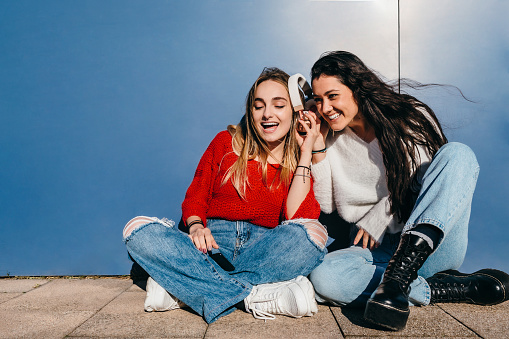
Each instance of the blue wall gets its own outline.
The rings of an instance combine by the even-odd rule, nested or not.
[[[505,196],[509,184],[503,173],[509,162],[507,128],[508,68],[508,33],[504,15],[509,7],[501,1],[472,2],[456,1],[404,1],[399,8],[401,33],[398,37],[398,0],[364,1],[164,1],[21,1],[0,2],[0,275],[115,274],[127,274],[130,266],[120,237],[124,223],[136,214],[180,219],[180,204],[200,156],[215,134],[242,117],[245,94],[264,66],[277,66],[291,73],[309,74],[310,67],[323,51],[340,49],[352,51],[390,80],[399,75],[426,82],[450,83],[459,87],[478,104],[465,102],[453,91],[425,92],[416,94],[427,98],[439,115],[451,127],[447,131],[449,138],[467,143],[477,152],[482,168],[472,214],[471,239],[464,270],[488,266],[509,270],[509,265],[500,258],[509,256],[504,226],[509,218]]]

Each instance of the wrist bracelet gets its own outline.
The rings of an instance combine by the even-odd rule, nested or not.
[[[296,168],[300,168],[298,167],[303,168],[304,168],[308,170],[309,171],[311,171],[311,168],[307,166],[298,165]]]
[[[306,182],[305,178],[308,177],[306,178],[311,178],[311,177],[310,175],[302,174],[294,174],[294,176],[302,176],[303,178],[303,183],[307,183]]]
[[[203,222],[200,220],[195,220],[191,222],[187,225],[188,227],[189,228],[194,225],[197,224],[202,224],[200,225],[204,226]]]
[[[325,153],[327,151],[327,147],[324,148],[320,150],[312,150],[312,154],[323,153]]]

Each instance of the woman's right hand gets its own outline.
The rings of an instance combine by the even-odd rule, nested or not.
[[[315,116],[316,124],[320,132],[320,136],[317,139],[315,143],[314,148],[316,150],[320,149],[325,148],[325,141],[329,131],[329,124],[322,118],[320,114],[316,112],[316,106],[311,109],[315,114]]]
[[[218,249],[219,247],[215,241],[213,237],[209,228],[205,228],[202,224],[194,224],[189,229],[189,235],[188,235],[198,250],[205,253],[213,248]]]

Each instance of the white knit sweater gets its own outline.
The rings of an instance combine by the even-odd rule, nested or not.
[[[385,232],[394,233],[401,231],[403,227],[390,213],[390,206],[388,198],[387,180],[381,152],[377,138],[368,144],[355,134],[348,126],[341,132],[330,133],[326,141],[327,152],[324,160],[311,166],[314,180],[314,190],[316,198],[325,213],[331,213],[336,210],[343,219],[356,225],[366,231],[376,240],[381,242]],[[424,150],[418,149],[421,161],[421,166],[419,170],[419,178],[421,178],[431,159]]]

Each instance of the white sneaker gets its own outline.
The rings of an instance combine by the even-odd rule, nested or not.
[[[254,286],[252,291],[244,300],[247,311],[253,314],[254,318],[258,319],[271,320],[275,319],[275,315],[284,315],[297,318],[305,316],[311,316],[317,313],[318,309],[314,293],[314,289],[310,281],[305,276],[298,276],[297,278],[287,281],[282,282],[265,284]]]
[[[147,281],[146,289],[147,293],[145,301],[144,306],[145,311],[150,312],[156,311],[161,312],[175,309],[180,308],[179,304],[177,299],[173,297],[161,286],[150,277],[149,277]]]

